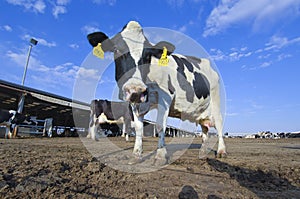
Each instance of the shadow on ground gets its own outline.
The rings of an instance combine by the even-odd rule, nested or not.
[[[297,198],[300,194],[300,188],[293,185],[286,179],[280,178],[278,173],[274,172],[265,172],[261,170],[254,170],[237,166],[234,166],[216,159],[209,159],[208,157],[207,161],[209,165],[215,169],[220,172],[225,172],[229,174],[231,178],[235,179],[240,185],[246,188],[254,193],[259,197],[264,198],[272,198],[275,196],[281,198]]]

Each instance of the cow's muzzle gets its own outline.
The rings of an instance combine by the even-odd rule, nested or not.
[[[148,92],[147,91],[147,87],[140,79],[136,78],[130,78],[123,86],[124,100],[129,102],[132,103],[141,103],[146,101]]]

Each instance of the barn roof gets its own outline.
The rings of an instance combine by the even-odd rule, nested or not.
[[[24,114],[28,114],[31,116],[36,116],[38,119],[53,118],[54,125],[59,126],[63,126],[74,127],[73,114],[75,113],[77,118],[81,118],[75,120],[81,121],[79,125],[76,121],[76,126],[87,127],[89,118],[89,104],[64,97],[53,94],[47,92],[24,86],[2,80],[0,80],[0,108],[10,110],[17,110],[19,100],[23,93],[26,94],[24,107],[23,112]]]

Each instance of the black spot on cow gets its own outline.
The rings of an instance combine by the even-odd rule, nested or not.
[[[189,72],[193,73],[193,68],[194,68],[191,62],[190,62],[184,58],[181,58],[181,60],[182,62],[189,71]]]
[[[210,85],[206,77],[200,73],[195,72],[194,74],[193,87],[196,95],[199,100],[201,97],[206,98],[209,96],[210,92]]]
[[[149,80],[147,78],[150,71],[151,56],[151,52],[152,50],[148,40],[147,39],[144,43],[144,48],[143,50],[141,59],[138,62],[138,68],[140,72],[141,70],[142,81],[144,82],[148,82]]]
[[[201,59],[193,56],[186,56],[187,60],[195,67],[200,70],[199,64],[203,61]]]
[[[168,89],[170,93],[170,94],[174,94],[175,90],[174,86],[172,84],[171,79],[169,74],[168,76]]]
[[[119,89],[122,89],[122,87],[126,81],[132,77],[136,69],[135,62],[129,52],[122,54],[117,57],[115,57],[115,69],[116,67],[115,79],[117,82]],[[123,97],[123,92],[119,92],[119,98],[122,99]]]
[[[191,66],[187,66],[183,63],[186,63],[186,59],[184,62],[183,59],[178,57],[174,55],[172,55],[172,56],[176,62],[178,67],[177,68],[177,78],[180,86],[182,90],[184,90],[186,93],[186,97],[187,101],[193,103],[194,95],[194,91],[192,86],[187,80],[187,78],[184,72],[184,69]]]

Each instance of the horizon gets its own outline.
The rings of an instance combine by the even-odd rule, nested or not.
[[[113,0],[100,0],[82,1],[61,0],[51,1],[42,0],[30,1],[5,0],[0,2],[2,10],[0,14],[0,60],[2,64],[0,74],[0,79],[21,85],[30,39],[35,38],[39,43],[32,48],[26,79],[25,86],[51,93],[74,100],[74,90],[78,76],[88,78],[98,82],[94,93],[86,97],[87,103],[93,98],[104,97],[111,98],[114,93],[106,91],[102,97],[97,89],[111,86],[115,83],[113,64],[106,72],[109,78],[100,78],[100,60],[95,60],[95,68],[87,70],[82,64],[91,53],[92,49],[86,38],[87,34],[96,31],[103,31],[110,37],[118,33],[127,22],[133,20],[137,21],[145,28],[159,28],[169,30],[182,34],[198,43],[209,55],[211,60],[215,63],[223,82],[225,91],[225,114],[223,134],[227,132],[244,132],[255,133],[260,131],[283,132],[297,132],[300,128],[299,124],[300,98],[298,78],[299,71],[300,31],[298,24],[300,17],[300,0],[283,1],[277,0],[263,0],[255,2],[248,0],[227,1],[223,0],[214,1],[194,0],[133,1],[128,7],[128,2]],[[194,49],[185,49],[177,44],[175,53],[195,53]],[[150,37],[150,42],[157,42],[160,38]],[[106,54],[107,58],[112,58],[111,54]]]

